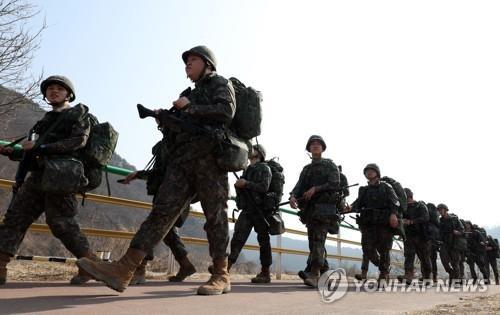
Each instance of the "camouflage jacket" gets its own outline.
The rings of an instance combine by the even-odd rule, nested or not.
[[[305,166],[302,171],[296,184],[291,193],[295,198],[301,198],[306,191],[313,187],[316,187],[316,192],[308,203],[299,202],[299,207],[303,210],[311,207],[317,203],[338,203],[338,195],[335,191],[340,188],[340,177],[338,168],[332,160],[323,158],[318,160],[313,159],[311,163]]]
[[[236,189],[237,194],[236,199],[237,205],[239,209],[248,210],[256,210],[255,207],[261,207],[264,200],[264,194],[268,191],[272,176],[269,166],[264,162],[260,162],[253,165],[249,165],[241,177],[247,181],[245,188],[241,189]]]
[[[77,158],[79,157],[78,150],[85,146],[90,133],[90,120],[88,114],[88,109],[84,104],[79,104],[59,112],[51,111],[46,113],[43,118],[32,127],[31,132],[36,134],[40,137],[44,136],[43,140],[36,143],[40,146],[36,153],[37,156],[45,155],[46,156],[60,155],[71,156]],[[58,119],[61,115],[65,115],[64,118],[49,134],[45,135],[49,129]],[[22,150],[15,152],[17,153],[10,157],[14,160],[20,160],[22,157]],[[32,170],[37,168],[32,162]]]
[[[358,193],[358,198],[354,202],[352,206],[354,212],[362,212],[366,209],[369,210],[371,209],[384,210],[392,214],[396,214],[399,206],[399,200],[393,188],[387,183],[380,181],[374,185],[368,185],[360,187]]]
[[[457,216],[453,214],[449,214],[447,218],[441,217],[440,220],[440,237],[444,244],[450,245],[454,245],[460,239],[464,239],[463,232],[464,234],[464,227]],[[459,231],[463,235],[454,235],[453,230]]]
[[[478,255],[482,255],[486,253],[486,244],[487,240],[479,230],[473,228],[471,231],[466,231],[465,235],[467,240],[467,253],[475,256]]]
[[[196,82],[193,90],[185,90],[182,95],[186,96],[191,101],[184,111],[192,122],[210,128],[227,128],[231,122],[234,116],[236,107],[235,94],[234,90],[230,82],[223,77],[213,72]],[[207,135],[201,134],[193,134],[185,131],[177,132],[169,132],[168,131],[169,153],[173,163],[191,160],[212,153],[217,144],[216,140]]]
[[[409,225],[405,225],[405,231],[407,236],[426,236],[427,230],[427,226],[429,223],[429,212],[425,203],[420,201],[415,201],[407,204],[407,211],[403,214],[403,218],[411,220],[413,224]]]

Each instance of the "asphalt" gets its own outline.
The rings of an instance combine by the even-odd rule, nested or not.
[[[318,291],[305,287],[300,281],[274,281],[270,284],[264,285],[252,284],[246,281],[233,282],[231,293],[218,296],[197,296],[195,292],[201,281],[190,281],[174,284],[164,281],[155,280],[139,286],[132,286],[121,294],[111,290],[100,283],[92,282],[82,286],[71,286],[64,282],[12,282],[0,287],[0,314],[141,314],[203,314],[335,314],[400,314],[405,312],[429,309],[438,304],[455,304],[465,297],[500,293],[500,286],[489,286],[487,292],[477,293],[445,293],[430,289],[424,293],[414,292],[409,293],[369,292],[356,292],[355,286],[350,286],[345,296],[331,303],[322,303]]]

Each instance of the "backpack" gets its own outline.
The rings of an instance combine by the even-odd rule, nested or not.
[[[230,128],[238,137],[249,140],[260,135],[261,131],[262,112],[261,107],[262,96],[260,92],[251,87],[246,87],[242,82],[232,76],[229,80],[235,90],[236,106],[236,111],[230,126]]]
[[[272,159],[265,162],[269,167],[271,171],[272,176],[268,191],[267,191],[265,199],[270,199],[265,201],[266,208],[268,208],[272,205],[272,209],[276,208],[281,201],[283,194],[283,190],[285,179],[283,172],[283,167],[277,162],[275,158]]]
[[[93,114],[88,114],[90,120],[91,130],[86,146],[82,149],[82,153],[81,155],[84,166],[84,172],[89,182],[87,186],[84,187],[82,192],[87,192],[96,188],[102,183],[102,171],[111,159],[117,143],[119,134],[109,122],[99,123],[98,119]],[[108,193],[110,196],[109,181],[108,183]]]

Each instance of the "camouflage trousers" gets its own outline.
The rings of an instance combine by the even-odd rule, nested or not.
[[[490,275],[489,272],[488,263],[486,255],[486,252],[481,252],[475,253],[469,252],[466,256],[466,261],[469,267],[472,279],[476,279],[478,278],[477,274],[475,270],[475,265],[477,265],[479,269],[483,276],[483,279],[489,279]]]
[[[309,248],[310,253],[309,255],[310,265],[320,267],[324,266],[326,258],[326,251],[325,246],[328,230],[329,224],[323,223],[316,221],[308,222],[306,226],[307,228]]]
[[[388,226],[376,225],[371,225],[362,229],[362,235],[361,240],[363,253],[374,265],[378,265],[379,271],[382,273],[388,273],[390,265],[390,250],[392,249],[393,241],[393,233]]]
[[[195,194],[200,201],[206,220],[204,227],[209,244],[209,253],[213,259],[227,257],[227,246],[229,242],[228,232],[227,205],[229,187],[227,173],[218,167],[212,154],[200,158],[181,163],[173,163],[167,167],[163,181],[159,189],[153,204],[153,208],[149,215],[143,223],[131,242],[130,247],[151,253],[154,248],[168,233],[184,209],[189,206]]]
[[[21,187],[11,205],[8,209],[5,215],[3,224],[0,224],[0,251],[13,257],[17,252],[18,248],[24,238],[26,232],[31,224],[39,218],[41,214],[45,212],[46,222],[54,236],[58,238],[63,244],[75,257],[79,258],[85,256],[89,251],[89,244],[87,239],[80,229],[75,217],[77,213],[78,205],[76,198],[74,194],[60,194],[46,193],[39,190],[40,182],[40,177],[33,173],[25,182]]]
[[[424,279],[429,279],[431,271],[430,250],[430,241],[424,240],[418,236],[410,235],[406,234],[406,239],[404,243],[404,253],[405,261],[404,263],[405,271],[413,272],[414,268],[415,256],[418,256],[421,265],[422,275]]]
[[[188,254],[184,244],[182,241],[180,236],[178,232],[178,228],[174,226],[166,235],[163,240],[164,243],[171,251],[176,260],[179,261]],[[148,260],[154,260],[154,252],[149,252],[145,259]]]
[[[325,249],[325,253],[324,262],[320,269],[321,273],[323,273],[329,270],[329,263],[327,259],[327,255],[326,246]],[[303,270],[306,272],[310,272],[311,270],[311,255],[309,255],[308,258],[306,265],[306,268]]]
[[[437,277],[437,274],[438,270],[437,265],[438,249],[438,245],[433,241],[431,242],[430,251],[431,270],[432,272],[434,274],[432,275]],[[422,272],[423,274],[423,269]]]
[[[269,267],[272,263],[272,255],[269,232],[269,229],[264,220],[260,215],[252,211],[243,210],[240,214],[235,224],[233,236],[231,240],[231,251],[228,259],[231,263],[235,263],[253,228],[257,234],[257,238],[260,249],[260,262],[263,267]]]
[[[445,270],[449,275],[451,279],[459,279],[460,275],[461,253],[460,251],[453,248],[454,247],[443,243],[440,249],[440,255],[441,261]]]

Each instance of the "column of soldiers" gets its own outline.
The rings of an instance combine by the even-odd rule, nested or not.
[[[76,191],[64,194],[47,193],[39,189],[43,168],[40,162],[30,166],[30,175],[20,187],[0,226],[0,284],[5,283],[7,272],[6,266],[15,254],[29,226],[43,213],[52,232],[77,259],[79,273],[71,280],[71,284],[81,284],[93,279],[101,281],[114,290],[123,292],[129,284],[144,283],[146,262],[153,258],[155,246],[163,240],[172,250],[180,266],[179,272],[169,281],[182,281],[196,271],[180,238],[176,228],[181,226],[187,215],[191,203],[199,201],[206,218],[205,228],[212,260],[209,280],[197,289],[199,295],[215,295],[229,292],[231,288],[229,270],[235,263],[252,229],[256,231],[260,249],[261,271],[251,281],[255,283],[270,283],[272,258],[267,216],[279,202],[281,195],[270,195],[270,185],[273,174],[266,160],[266,151],[262,145],[255,145],[250,156],[250,164],[235,184],[238,208],[242,210],[236,223],[232,240],[229,244],[227,205],[229,192],[228,174],[216,164],[216,152],[219,147],[217,140],[204,134],[195,134],[182,130],[167,130],[158,121],[164,138],[152,150],[157,159],[154,168],[132,173],[123,180],[125,184],[137,178],[148,180],[148,193],[154,196],[152,210],[135,235],[125,255],[118,260],[110,263],[101,261],[91,252],[87,239],[81,232],[75,217],[77,212]],[[489,263],[493,269],[496,284],[498,284],[498,242],[478,227],[467,221],[465,225],[442,204],[434,205],[415,200],[410,189],[405,189],[403,198],[394,181],[381,177],[381,169],[374,163],[369,164],[362,170],[368,184],[360,188],[357,199],[349,206],[344,199],[348,196],[347,179],[333,161],[322,156],[328,145],[321,136],[312,135],[305,145],[312,159],[303,169],[289,199],[292,209],[298,209],[301,222],[306,226],[310,252],[305,270],[299,273],[305,284],[317,288],[319,277],[329,268],[325,243],[328,233],[337,234],[342,213],[355,212],[359,214],[357,222],[361,231],[363,257],[362,272],[355,277],[362,280],[367,278],[369,262],[379,268],[379,281],[389,280],[394,235],[400,234],[402,225],[406,232],[404,241],[405,273],[400,279],[411,282],[414,277],[415,256],[419,257],[423,281],[437,280],[437,252],[450,279],[463,279],[463,261],[469,264],[473,278],[478,279],[473,266],[478,266],[486,282],[489,281]],[[78,152],[86,145],[90,130],[89,118],[83,105],[69,106],[75,98],[75,89],[70,80],[62,76],[51,76],[42,82],[41,91],[45,99],[53,108],[32,128],[39,136],[38,140],[23,142],[23,152],[33,154],[37,161],[60,156],[79,158]],[[187,76],[194,82],[195,88],[173,101],[173,107],[199,124],[224,128],[230,124],[235,114],[235,92],[230,82],[216,72],[217,62],[213,53],[205,46],[197,46],[182,54]],[[21,159],[20,152],[8,147],[0,147],[0,153],[16,160]],[[75,115],[62,114],[76,111]],[[230,243],[230,254],[226,251]]]

